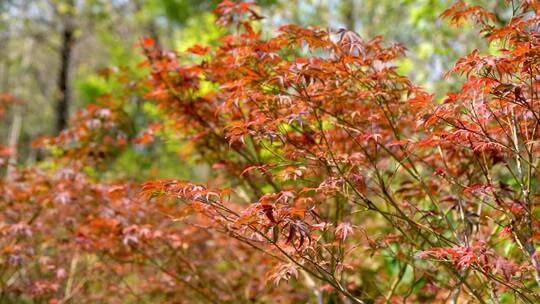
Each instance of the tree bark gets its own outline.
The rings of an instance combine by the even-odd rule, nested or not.
[[[344,21],[345,25],[348,30],[355,31],[356,22],[355,21],[355,5],[354,0],[348,0],[343,4],[345,5],[344,14]]]
[[[70,76],[69,78],[73,47],[74,43],[74,29],[69,21],[64,23],[64,27],[62,33],[62,44],[60,54],[60,69],[57,86],[59,95],[56,107],[56,133],[59,133],[66,128],[69,117],[69,108],[71,100]]]
[[[11,154],[8,159],[8,165],[6,175],[6,180],[12,180],[14,171],[17,165],[17,160],[19,152],[18,147],[19,138],[21,133],[22,121],[21,111],[19,108],[15,108],[14,111],[12,123],[10,129],[8,141],[8,146]]]

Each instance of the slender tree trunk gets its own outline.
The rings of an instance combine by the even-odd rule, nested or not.
[[[148,22],[146,22],[146,31],[147,31],[146,35],[147,35],[154,40],[157,46],[162,47],[158,27],[153,18],[149,18]],[[134,1],[135,6],[135,10],[138,12],[142,11],[145,7],[143,5],[144,1]],[[170,29],[170,25],[168,28]]]
[[[355,21],[355,5],[354,0],[346,0],[344,4],[345,5],[344,12],[344,21],[345,25],[348,30],[354,31],[356,26]]]
[[[21,105],[15,104],[12,111],[13,117],[11,125],[9,130],[8,145],[11,154],[8,160],[8,165],[6,175],[6,179],[10,180],[13,176],[13,173],[17,165],[17,161],[19,156],[19,141],[21,133],[23,116],[22,115],[23,110]],[[25,41],[21,57],[21,63],[20,68],[21,72],[16,86],[13,91],[15,98],[23,98],[23,92],[25,81],[31,62],[31,57],[34,44],[33,40],[30,39]]]
[[[6,180],[11,180],[15,169],[17,165],[17,160],[19,152],[18,149],[18,143],[21,132],[22,122],[22,118],[19,106],[14,110],[13,118],[10,130],[8,141],[8,146],[11,153],[8,160],[8,165],[6,175]]]
[[[57,86],[59,95],[56,107],[56,132],[58,133],[66,128],[69,114],[69,108],[71,100],[71,96],[70,79],[69,75],[72,56],[72,52],[75,38],[74,35],[74,29],[70,22],[71,20],[64,23],[64,28],[62,34],[62,44],[60,54],[60,73],[59,73]]]

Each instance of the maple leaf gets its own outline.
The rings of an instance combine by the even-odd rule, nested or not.
[[[336,228],[335,233],[336,237],[341,240],[344,241],[347,237],[349,234],[353,233],[353,226],[349,223],[340,223]]]

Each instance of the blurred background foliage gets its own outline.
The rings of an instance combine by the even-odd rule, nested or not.
[[[2,0],[0,6],[0,93],[9,93],[22,102],[11,108],[0,123],[0,143],[12,143],[10,147],[18,153],[18,164],[30,164],[40,160],[43,152],[32,148],[32,142],[40,136],[57,134],[64,126],[58,123],[58,116],[73,117],[73,113],[104,95],[110,94],[115,98],[130,101],[124,105],[134,124],[131,136],[136,136],[147,124],[161,115],[159,110],[150,103],[143,103],[141,92],[126,90],[131,83],[145,78],[146,71],[140,64],[142,57],[141,50],[135,46],[142,37],[151,37],[164,48],[182,51],[195,44],[214,44],[224,30],[215,25],[215,16],[212,11],[219,1],[215,0]],[[445,79],[444,74],[454,63],[456,59],[476,49],[488,51],[478,38],[479,33],[467,25],[452,27],[438,16],[454,1],[445,0],[258,0],[261,15],[268,17],[261,22],[265,35],[270,35],[280,25],[289,23],[335,29],[344,28],[354,29],[366,40],[382,35],[388,43],[399,42],[408,49],[408,56],[397,63],[400,72],[408,76],[417,84],[426,88],[438,98],[459,84],[459,79]],[[154,144],[126,149],[110,164],[109,177],[141,179],[172,176],[202,181],[210,169],[197,167],[188,156],[189,149],[173,134],[163,134]],[[501,23],[510,16],[503,8],[503,0],[478,0],[474,2],[496,12]]]

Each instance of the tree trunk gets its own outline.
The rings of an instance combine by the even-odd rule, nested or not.
[[[18,107],[14,109],[13,120],[10,129],[8,141],[8,146],[11,153],[8,160],[8,165],[6,175],[6,180],[11,180],[13,176],[13,173],[17,165],[17,160],[19,152],[18,149],[18,143],[21,132],[22,122],[21,110]]]
[[[346,0],[344,4],[345,5],[344,12],[344,21],[345,25],[348,30],[355,31],[355,25],[356,27],[355,20],[355,5],[354,0]]]
[[[74,29],[69,20],[65,23],[62,35],[62,43],[60,55],[60,60],[61,66],[57,86],[59,95],[56,108],[56,133],[59,133],[66,128],[69,114],[69,109],[71,98],[71,93],[69,80],[69,76],[72,53],[74,41]]]

